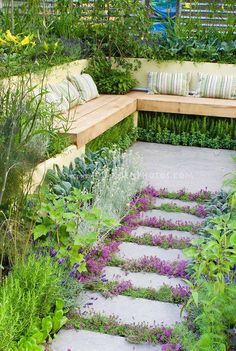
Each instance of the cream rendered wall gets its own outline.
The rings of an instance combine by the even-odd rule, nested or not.
[[[56,83],[61,81],[66,78],[68,74],[79,74],[86,68],[88,64],[88,60],[84,59],[83,60],[79,60],[68,63],[58,66],[49,69],[45,77],[45,82]],[[42,79],[43,75],[41,74],[39,75],[34,75],[33,81],[40,83]]]
[[[48,170],[53,168],[54,165],[57,165],[62,169],[63,166],[69,166],[71,162],[72,163],[74,162],[75,158],[80,157],[82,157],[85,153],[85,147],[83,147],[79,149],[74,145],[67,147],[61,154],[60,154],[37,165],[33,173],[31,183],[30,189],[30,193],[33,193],[36,189],[43,181]]]
[[[153,61],[149,61],[145,59],[140,59],[141,63],[141,67],[138,71],[134,72],[134,77],[137,79],[138,83],[137,87],[147,87],[147,78],[148,72],[153,71],[158,72],[156,71],[171,72],[181,72],[185,73],[190,72],[192,73],[192,78],[190,86],[190,89],[193,90],[196,88],[197,80],[197,73],[200,72],[209,74],[230,75],[236,75],[236,65],[232,64],[204,63],[206,62],[200,63],[196,63],[188,61],[179,62],[173,61],[167,61],[161,62]]]

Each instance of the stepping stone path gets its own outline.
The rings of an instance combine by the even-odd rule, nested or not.
[[[146,143],[136,143],[133,149],[139,153],[143,159],[141,163],[141,171],[145,178],[146,184],[150,184],[157,188],[167,187],[171,192],[185,188],[189,191],[195,192],[206,187],[212,191],[220,190],[224,175],[234,170],[231,158],[232,152],[225,150],[216,150]],[[107,317],[116,315],[123,322],[129,324],[145,323],[151,326],[163,324],[168,327],[183,320],[184,316],[180,316],[181,305],[138,298],[133,298],[121,295],[107,298],[98,293],[87,291],[78,298],[78,312],[83,314],[84,318],[89,318],[95,312]],[[140,344],[130,344],[125,338],[118,336],[113,336],[85,330],[62,329],[52,344],[52,351],[162,351],[161,345]],[[109,267],[104,268],[104,273],[108,281],[130,281],[135,288],[147,288],[158,289],[164,284],[173,287],[180,285],[184,287],[186,284],[182,279],[165,276],[154,273],[134,272],[125,272],[119,267]],[[153,256],[170,262],[174,260],[180,261],[184,256],[181,250],[170,249],[166,250],[156,246],[148,246],[124,242],[120,246],[119,257],[126,259]],[[163,230],[141,226],[132,231],[131,235],[138,237],[142,236],[146,233],[153,235],[159,234],[167,236],[171,233],[174,238],[197,238],[193,233],[175,230]],[[143,213],[144,217],[156,217],[170,219],[174,222],[180,220],[200,224],[204,221],[197,217],[184,213],[166,212],[158,210],[153,210]],[[180,206],[196,207],[196,202],[184,202],[173,199],[161,199],[157,198],[155,207],[168,203],[174,203]]]
[[[121,324],[139,324],[143,323],[151,327],[161,325],[168,327],[172,327],[177,323],[183,321],[185,314],[181,314],[181,305],[141,298],[136,298],[120,295],[109,298],[105,298],[102,294],[95,292],[87,291],[78,298],[78,308],[76,312],[83,315],[86,318],[90,318],[94,313],[109,317],[116,316]],[[52,345],[52,351],[107,351],[127,351],[131,350],[156,351],[161,351],[161,345],[142,344],[142,345],[131,344],[122,337],[108,335],[90,331],[82,330],[61,330]],[[103,273],[108,281],[130,281],[134,288],[149,288],[159,290],[164,284],[170,287],[180,286],[185,287],[188,285],[180,278],[170,277],[154,273],[136,272],[127,272],[118,267],[111,267],[109,266],[104,269]],[[157,246],[139,245],[135,243],[123,242],[120,246],[116,256],[124,260],[154,257],[170,262],[174,262],[186,259],[182,251],[177,249],[164,249]],[[186,221],[196,224],[201,224],[204,220],[195,216],[184,213],[176,212],[168,212],[156,210],[151,210],[141,213],[145,217],[153,217],[169,219],[173,222],[180,221]],[[146,233],[153,235],[160,234],[166,236],[171,234],[176,238],[195,238],[196,236],[189,232],[170,230],[162,230],[145,226],[141,226],[132,231],[131,235],[139,237]],[[157,199],[156,203],[168,203],[169,199]],[[183,202],[177,201],[179,207],[183,205]],[[195,204],[188,203],[189,206],[195,206]]]

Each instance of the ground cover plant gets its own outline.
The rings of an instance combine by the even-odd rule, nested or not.
[[[222,118],[217,118],[193,116],[180,115],[146,112],[142,112],[139,114],[138,131],[138,139],[144,141],[161,143],[179,145],[197,146],[215,148],[232,149],[236,150],[236,145],[235,141],[236,137],[236,124],[234,119]]]
[[[184,302],[190,294],[190,289],[187,287],[181,285],[173,287],[164,285],[158,289],[146,288],[139,288],[133,287],[131,282],[128,280],[124,280],[119,282],[114,280],[115,281],[106,281],[104,277],[103,281],[93,281],[89,283],[85,284],[85,288],[94,291],[99,292],[107,298],[119,295],[129,296],[135,298],[143,298],[151,300],[161,301],[166,302],[175,303],[179,304]]]
[[[189,205],[180,206],[173,201],[174,202],[168,203],[164,203],[158,206],[154,205],[152,209],[156,209],[168,212],[179,212],[191,214],[201,218],[203,218],[207,217],[207,210],[205,206],[201,204],[198,205],[194,207],[190,207]]]

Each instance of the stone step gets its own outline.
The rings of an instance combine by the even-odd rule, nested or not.
[[[103,315],[108,317],[111,316],[116,316],[121,323],[134,324],[144,323],[149,326],[158,325],[172,326],[184,320],[184,316],[180,316],[181,309],[180,305],[144,299],[128,297],[120,295],[107,299],[98,293],[90,292],[86,292],[78,298],[78,312],[88,317],[94,314],[94,313]]]
[[[129,259],[139,259],[145,256],[149,257],[153,256],[157,257],[162,260],[165,260],[171,262],[178,260],[182,260],[187,258],[183,254],[182,250],[174,249],[165,249],[153,246],[141,245],[140,245],[133,243],[128,243],[124,242],[119,246],[119,250],[117,254],[120,258],[128,260]]]
[[[102,274],[105,274],[105,278],[109,281],[114,281],[114,280],[119,282],[124,281],[130,281],[133,287],[138,288],[150,288],[158,290],[164,285],[167,285],[171,287],[175,287],[179,285],[184,286],[188,285],[180,278],[168,277],[154,273],[136,272],[138,273],[130,272],[126,272],[118,267],[105,267]]]
[[[190,232],[185,231],[169,230],[162,230],[158,228],[153,228],[145,226],[139,226],[139,227],[132,231],[131,234],[132,235],[137,237],[141,237],[145,235],[145,234],[149,234],[153,236],[157,235],[166,236],[173,235],[174,238],[179,239],[187,238],[190,239],[195,239],[199,236]]]
[[[150,210],[143,212],[141,212],[141,218],[151,218],[155,217],[173,221],[173,222],[177,221],[181,221],[186,222],[184,221],[190,222],[194,224],[202,224],[204,221],[204,219],[197,217],[197,216],[185,213],[175,212],[169,212],[153,209],[155,210]]]
[[[161,345],[137,344],[132,344],[126,341],[124,337],[109,335],[91,331],[70,329],[71,330],[64,330],[66,329],[60,331],[56,338],[53,341],[51,347],[52,351],[110,351],[161,351]]]
[[[187,206],[191,208],[194,208],[199,205],[197,202],[191,201],[184,201],[176,199],[162,198],[156,198],[155,201],[154,205],[157,206],[161,206],[163,204],[174,204],[181,207],[185,207]]]

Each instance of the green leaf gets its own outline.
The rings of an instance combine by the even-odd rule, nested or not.
[[[193,291],[192,293],[192,297],[194,302],[196,305],[197,307],[198,305],[198,303],[199,295],[197,291]]]
[[[236,246],[236,232],[234,233],[230,236],[230,240],[229,240],[231,245],[234,246]]]
[[[33,230],[33,234],[34,240],[36,240],[42,237],[42,236],[46,236],[48,233],[50,228],[49,228],[43,224],[39,224],[41,225],[37,225]]]
[[[97,232],[89,232],[91,233],[77,235],[74,241],[74,244],[77,245],[85,246],[93,244],[97,239]]]

